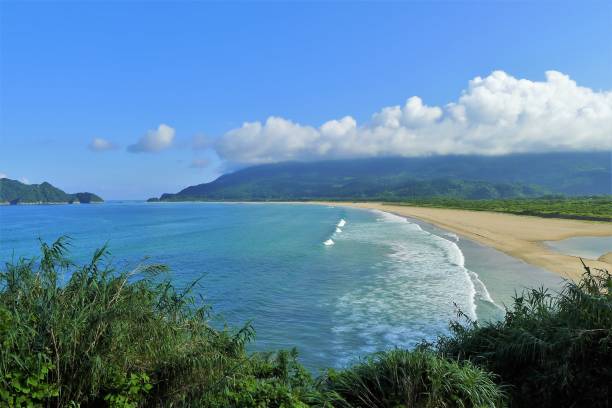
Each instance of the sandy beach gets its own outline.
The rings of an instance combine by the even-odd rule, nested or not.
[[[364,203],[350,203],[326,202],[322,204],[381,210],[404,216],[419,219],[496,249],[531,264],[557,273],[565,278],[578,280],[583,270],[579,258],[555,252],[546,246],[543,242],[560,240],[580,236],[612,236],[612,223],[535,217],[489,212],[390,205],[372,202]],[[612,260],[609,254],[598,259],[585,259],[586,265],[598,268],[612,270]]]

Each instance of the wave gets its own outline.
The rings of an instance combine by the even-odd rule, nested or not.
[[[406,217],[387,212],[380,210],[374,209],[372,211],[378,214],[383,218],[379,219],[385,221],[397,222],[401,222],[409,224],[411,228],[415,230],[422,231],[422,228],[417,224],[411,221]]]
[[[338,222],[337,227],[339,227],[340,228],[345,226],[346,225],[346,221],[343,219],[342,219]]]
[[[450,263],[460,267],[464,270],[469,282],[469,296],[471,300],[471,306],[468,315],[476,320],[477,316],[476,310],[478,300],[489,302],[496,307],[502,309],[492,298],[486,286],[480,279],[477,273],[465,268],[465,256],[457,244],[459,238],[457,234],[448,231],[443,233],[444,236],[432,235],[437,236],[450,244],[447,255]],[[400,221],[406,221],[410,223],[406,218],[387,212],[376,210],[386,220],[399,222]],[[419,225],[411,223],[420,230],[422,230]]]
[[[488,302],[492,304],[498,308],[503,310],[503,308],[496,303],[492,298],[485,285],[479,278],[478,274],[470,270],[467,270],[476,288],[476,292],[480,299],[484,301]]]
[[[452,232],[447,232],[443,234],[445,235],[445,236],[450,238],[456,242],[460,241],[458,235]]]
[[[459,267],[464,271],[468,286],[466,287],[470,301],[469,310],[465,311],[472,319],[477,319],[477,301],[484,301],[489,303],[498,308],[502,309],[492,298],[486,286],[480,279],[477,273],[466,268],[465,265],[465,256],[457,244],[459,237],[455,233],[448,231],[441,236],[434,234],[430,234],[439,238],[448,243],[447,252],[447,258],[450,263]],[[412,223],[406,218],[398,215],[379,210],[373,210],[382,216],[382,220],[393,222],[408,222],[410,226],[416,230],[423,230],[418,224]]]
[[[480,279],[477,273],[465,267],[465,256],[457,244],[444,238],[442,238],[451,243],[451,247],[453,250],[450,254],[449,260],[453,263],[463,268],[467,274],[473,290],[472,294],[473,314],[474,318],[478,317],[476,312],[478,300],[485,301],[500,309],[502,309],[492,298],[485,284]]]
[[[335,232],[336,233],[341,233],[342,231],[340,228],[336,227]]]
[[[369,245],[374,254],[384,254],[384,258],[371,267],[377,272],[368,279],[340,291],[334,301],[333,342],[337,364],[342,365],[354,358],[355,354],[395,347],[413,347],[423,339],[433,341],[437,335],[448,331],[448,321],[453,319],[457,306],[473,321],[491,308],[497,307],[484,284],[475,273],[465,267],[465,255],[451,236],[445,236],[441,231],[436,234],[422,229],[419,225],[404,217],[382,211],[374,211],[377,222],[364,224],[355,221],[341,238],[348,245]]]
[[[326,246],[331,246],[335,244],[333,240],[331,239],[327,239],[323,244]]]

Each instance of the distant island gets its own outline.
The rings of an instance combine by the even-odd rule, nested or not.
[[[575,196],[608,195],[612,193],[610,183],[611,175],[610,152],[582,152],[577,153],[516,154],[497,156],[441,156],[406,158],[378,158],[307,162],[291,162],[257,165],[226,174],[211,182],[188,187],[174,194],[167,193],[147,201],[259,201],[352,200],[402,201],[419,199],[442,198],[474,200],[528,198],[556,195]]]
[[[73,194],[69,194],[47,182],[39,184],[26,184],[19,181],[6,178],[0,179],[0,203],[5,205],[30,204],[71,204],[78,203],[83,204],[96,203],[100,203],[104,201],[102,198],[95,194],[87,192],[81,192]]]

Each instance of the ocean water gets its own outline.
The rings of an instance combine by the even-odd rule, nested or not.
[[[382,212],[319,205],[109,202],[94,205],[0,206],[0,260],[3,264],[19,257],[37,256],[38,240],[52,241],[62,234],[72,238],[72,258],[85,263],[96,248],[108,242],[113,263],[119,268],[132,268],[143,262],[160,262],[171,267],[170,278],[180,287],[204,276],[197,290],[213,307],[216,325],[228,324],[238,326],[250,321],[257,332],[253,351],[297,347],[303,363],[314,371],[327,366],[343,366],[367,353],[395,347],[411,347],[423,340],[433,340],[438,334],[445,333],[458,308],[475,320],[499,318],[515,290],[531,286],[559,287],[559,277],[423,223]]]

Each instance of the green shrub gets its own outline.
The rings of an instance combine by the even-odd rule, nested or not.
[[[167,269],[159,265],[144,266],[128,272],[118,272],[104,262],[107,252],[105,248],[96,251],[88,265],[78,266],[65,258],[68,241],[62,238],[51,245],[41,244],[42,258],[35,260],[20,259],[0,273],[0,396],[5,403],[14,405],[43,402],[55,406],[172,406],[189,405],[246,406],[253,401],[298,401],[306,392],[301,390],[299,382],[304,381],[304,389],[312,386],[297,365],[295,354],[281,354],[265,363],[258,357],[248,355],[244,347],[253,337],[253,329],[248,325],[236,331],[214,329],[209,323],[209,308],[198,304],[189,291],[193,285],[183,290],[176,289],[163,274]]]
[[[209,324],[210,309],[189,292],[197,282],[182,290],[174,287],[165,275],[166,268],[159,265],[142,266],[127,272],[117,271],[106,263],[107,249],[96,250],[90,262],[79,267],[65,257],[69,243],[62,238],[51,245],[41,244],[41,258],[8,263],[0,275],[0,406],[137,407],[269,407],[273,408],[308,407],[498,407],[502,406],[573,407],[611,407],[612,361],[612,276],[607,272],[587,269],[580,283],[568,282],[562,292],[554,296],[543,289],[528,291],[517,297],[502,322],[451,324],[451,335],[439,338],[434,348],[425,346],[412,351],[396,350],[370,355],[359,363],[342,370],[330,370],[316,381],[299,362],[296,350],[248,354],[245,348],[255,335],[249,324],[237,330],[217,329]]]
[[[405,407],[504,407],[504,396],[489,374],[467,362],[460,363],[442,358],[429,351],[423,350],[408,351],[399,349],[393,351],[378,353],[370,356],[360,363],[343,371],[330,370],[322,380],[321,386],[325,396],[324,400],[338,407],[390,408]]]
[[[501,382],[509,386],[513,406],[562,407],[612,407],[612,276],[606,271],[593,271],[585,265],[585,272],[580,283],[568,281],[561,293],[554,296],[542,289],[530,290],[515,298],[513,307],[509,309],[501,322],[480,324],[471,321],[467,326],[456,323],[452,325],[452,335],[439,339],[438,346],[439,351],[448,357],[471,361],[497,374]]]

